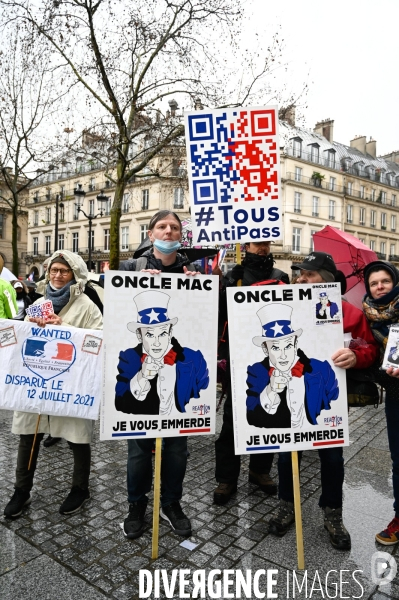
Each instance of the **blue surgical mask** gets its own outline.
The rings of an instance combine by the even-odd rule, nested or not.
[[[168,255],[172,253],[177,251],[181,246],[181,243],[178,241],[166,241],[155,239],[153,243],[153,245],[157,250],[166,255]]]

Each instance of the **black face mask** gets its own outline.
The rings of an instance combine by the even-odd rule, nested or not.
[[[242,263],[244,267],[250,268],[252,267],[259,270],[264,271],[272,270],[274,262],[272,254],[270,253],[266,256],[253,253],[247,251],[245,258]]]

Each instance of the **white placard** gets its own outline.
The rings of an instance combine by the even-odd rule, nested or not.
[[[278,108],[274,106],[218,109],[185,113],[185,126],[191,211],[193,228],[193,242],[202,245],[226,244],[279,239],[282,235],[279,147],[278,128]]]
[[[387,342],[382,365],[382,369],[394,368],[395,369],[399,368],[399,327],[391,326],[389,330],[389,334]]]
[[[100,437],[104,440],[148,437],[146,438],[213,434],[215,430],[216,390],[217,322],[219,278],[215,276],[192,276],[165,273],[154,275],[138,272],[110,271],[105,273],[104,358],[104,389],[101,413]]]
[[[92,419],[97,419],[100,405],[102,378],[102,331],[47,325],[43,328],[28,322],[0,319],[0,408],[44,414]]]
[[[331,357],[336,350],[344,347],[340,286],[336,283],[307,285],[257,286],[227,289],[235,445],[236,454],[245,454],[253,452],[276,452],[311,449],[320,449],[349,443],[345,370],[333,366]]]

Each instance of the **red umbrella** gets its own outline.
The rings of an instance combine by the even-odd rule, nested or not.
[[[378,260],[376,253],[370,249],[356,237],[350,234],[330,226],[325,226],[322,230],[314,234],[313,238],[314,242],[314,250],[321,251],[331,254],[338,269],[342,271],[346,277],[347,289],[345,296],[349,302],[362,309],[362,298],[366,292],[364,284],[363,273],[363,268],[372,261]]]

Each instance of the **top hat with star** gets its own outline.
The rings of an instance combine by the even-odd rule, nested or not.
[[[138,294],[134,299],[137,309],[137,322],[129,322],[126,327],[135,334],[137,329],[143,326],[147,327],[151,327],[168,324],[175,325],[178,321],[177,317],[170,319],[168,315],[168,305],[170,298],[167,294],[155,291],[149,291]]]
[[[319,294],[319,298],[326,297],[328,296],[327,292],[320,292]]]
[[[281,340],[294,335],[299,337],[303,331],[302,329],[294,330],[291,323],[292,308],[287,305],[274,305],[265,306],[257,312],[262,328],[262,336],[257,336],[253,338],[253,343],[258,346],[262,346],[263,342],[270,341]]]

